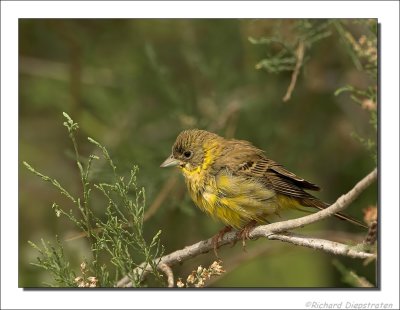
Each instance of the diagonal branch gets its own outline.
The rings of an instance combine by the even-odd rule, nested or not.
[[[299,41],[298,47],[296,51],[296,57],[297,59],[294,71],[293,71],[290,84],[285,95],[282,100],[286,102],[290,99],[293,91],[296,84],[297,78],[299,74],[301,66],[302,66],[304,56],[305,46],[303,41]]]
[[[279,240],[297,245],[303,246],[324,251],[336,255],[343,255],[355,258],[374,258],[375,254],[362,251],[356,247],[352,247],[344,244],[327,240],[285,233],[284,232],[316,222],[326,218],[346,208],[352,202],[367,188],[377,179],[377,170],[376,168],[360,181],[347,193],[343,195],[333,204],[327,208],[313,214],[296,219],[258,226],[249,233],[250,239],[261,237],[265,237],[271,240]],[[177,264],[199,255],[213,250],[213,237],[199,242],[176,251],[157,259],[160,264],[165,264],[171,267]],[[237,232],[231,232],[224,235],[222,239],[219,243],[219,246],[238,241]],[[151,268],[144,263],[135,269],[133,275],[136,271],[143,277]],[[126,287],[132,285],[128,277],[126,276],[116,283],[116,287]]]
[[[362,259],[374,257],[374,254],[369,253],[360,251],[357,247],[353,247],[340,243],[323,239],[315,238],[309,238],[309,237],[296,234],[272,234],[268,236],[268,240],[278,240],[291,243],[297,245],[321,250],[332,254],[348,256],[352,258],[360,258]]]
[[[158,266],[159,269],[163,272],[164,272],[167,277],[168,287],[174,287],[174,277],[172,269],[166,264],[164,263],[160,263]]]

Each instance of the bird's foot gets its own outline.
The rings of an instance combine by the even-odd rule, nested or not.
[[[217,250],[219,241],[221,241],[224,235],[228,232],[232,230],[232,227],[230,226],[225,226],[224,228],[219,231],[216,235],[212,237],[212,241],[214,252],[217,258],[219,258],[218,253],[217,255]]]
[[[250,239],[250,233],[257,224],[257,223],[254,219],[247,224],[240,230],[238,231],[236,236],[237,238],[237,240],[242,239],[242,242],[243,250],[246,251],[246,243],[245,241]]]

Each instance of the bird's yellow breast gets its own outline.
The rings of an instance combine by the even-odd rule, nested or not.
[[[274,191],[267,188],[262,184],[243,177],[235,176],[226,171],[215,176],[208,174],[206,170],[200,169],[196,169],[189,172],[183,170],[185,177],[187,186],[192,199],[199,208],[214,218],[221,220],[225,224],[237,228],[241,228],[253,219],[260,223],[265,223],[267,216],[278,212],[278,206]]]

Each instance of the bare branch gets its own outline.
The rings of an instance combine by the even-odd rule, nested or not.
[[[158,267],[167,277],[168,287],[174,287],[174,277],[172,269],[168,265],[164,263],[160,263],[158,266]]]
[[[369,230],[367,235],[365,238],[364,243],[368,245],[372,245],[376,242],[377,236],[377,221],[375,221],[370,225]]]
[[[359,258],[363,259],[367,258],[374,257],[374,254],[364,252],[360,251],[356,248],[340,243],[323,239],[315,238],[310,238],[305,236],[294,234],[273,234],[268,236],[268,240],[279,240],[284,242],[288,242],[292,244],[321,250],[331,254],[348,256],[352,258]]]
[[[290,99],[296,83],[297,82],[297,78],[299,74],[301,66],[302,66],[304,55],[305,46],[303,41],[300,41],[298,47],[296,51],[296,57],[297,59],[294,71],[293,71],[290,84],[285,95],[282,100],[286,102]]]
[[[350,247],[347,245],[327,240],[314,238],[309,238],[304,236],[284,234],[279,233],[304,226],[324,219],[342,210],[352,202],[369,186],[377,179],[377,169],[375,169],[355,185],[347,194],[343,195],[333,204],[327,208],[313,214],[296,219],[258,226],[249,233],[249,237],[252,239],[260,237],[265,237],[271,240],[279,240],[324,251],[336,255],[343,255],[355,258],[374,258],[376,255],[372,253],[368,253],[358,249],[357,247]],[[177,264],[199,255],[213,250],[213,238],[210,238],[171,253],[158,259],[160,264],[166,264],[170,267]],[[219,244],[221,246],[237,241],[237,232],[230,232],[225,234]],[[117,287],[129,286],[130,279],[126,276],[117,283]],[[142,264],[138,268],[146,270],[149,268]]]
[[[356,285],[354,286],[359,287],[376,287],[365,278],[357,275],[354,271],[350,271],[350,272],[349,276],[353,278]]]

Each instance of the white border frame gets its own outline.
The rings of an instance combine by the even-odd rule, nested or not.
[[[158,1],[151,2],[105,1],[22,1],[16,2],[2,1],[1,8],[1,189],[1,308],[55,309],[60,308],[91,308],[95,309],[130,308],[243,308],[306,308],[309,301],[328,304],[342,302],[342,309],[346,309],[346,301],[356,304],[365,303],[368,310],[368,302],[392,304],[392,309],[399,308],[398,292],[399,288],[399,142],[399,3],[395,1],[322,1],[236,1],[176,2]],[[381,248],[382,252],[381,267],[381,291],[249,290],[175,291],[105,291],[47,290],[27,291],[18,288],[18,164],[18,48],[18,18],[108,18],[112,17],[129,18],[231,18],[377,18],[381,26],[381,211]]]

